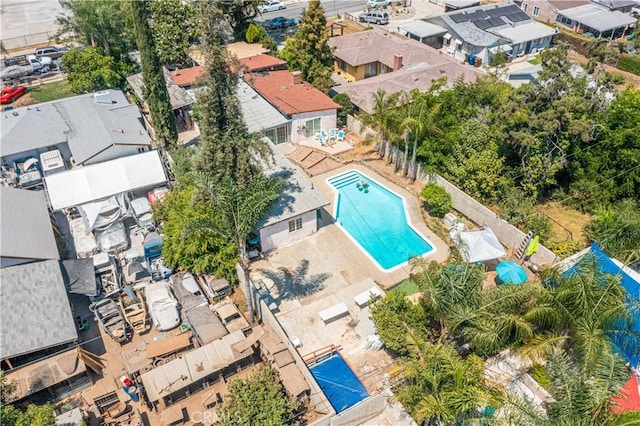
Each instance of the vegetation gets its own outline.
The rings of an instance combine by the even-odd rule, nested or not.
[[[70,97],[75,95],[68,80],[61,80],[33,87],[29,89],[29,95],[38,102],[45,102]]]
[[[123,87],[126,80],[126,76],[133,72],[133,66],[125,63],[116,61],[114,57],[102,54],[99,50],[88,46],[85,50],[73,49],[63,55],[62,62],[62,67],[65,71],[67,75],[67,79],[73,93],[79,94],[96,91],[109,88],[118,88]]]
[[[144,83],[143,96],[149,108],[152,122],[156,138],[164,145],[176,142],[178,137],[174,113],[170,101],[163,69],[159,60],[151,30],[148,23],[149,15],[146,1],[131,1],[131,7],[133,14],[133,21],[138,48],[140,52],[143,79]]]
[[[183,65],[192,63],[188,56],[188,50],[191,44],[196,41],[199,35],[198,28],[197,7],[187,2],[183,2],[179,0],[158,0],[149,2],[152,21],[151,27],[153,32],[154,43],[158,54],[159,59],[162,64],[178,64]]]
[[[24,410],[13,405],[6,404],[6,401],[16,389],[16,385],[14,381],[9,382],[5,376],[4,371],[0,370],[0,418],[2,421],[2,425],[13,426],[49,426],[55,423],[55,418],[53,405],[49,404],[42,405],[28,404]]]
[[[444,217],[445,214],[451,211],[452,207],[452,197],[444,188],[434,183],[428,183],[422,190],[420,194],[425,200],[425,203],[429,211],[433,216],[440,217]]]
[[[636,75],[640,75],[640,60],[637,55],[623,54],[620,58],[617,64],[617,68],[632,73]]]
[[[334,84],[331,78],[333,59],[330,47],[326,44],[329,38],[329,32],[324,8],[320,5],[320,0],[311,0],[305,12],[294,37],[287,40],[283,49],[280,53],[281,57],[287,61],[290,70],[301,70],[303,80],[307,81],[326,94]]]
[[[264,48],[269,50],[269,53],[273,55],[277,54],[277,45],[275,41],[269,36],[263,26],[252,23],[250,23],[246,33],[245,38],[248,43],[257,43],[261,44]]]
[[[333,101],[340,105],[341,105],[341,109],[338,110],[337,115],[337,125],[343,126],[347,124],[347,116],[353,112],[354,106],[350,99],[348,95],[341,93],[334,96]]]
[[[268,426],[278,426],[288,423],[293,414],[294,404],[293,400],[287,397],[276,371],[270,368],[262,368],[258,373],[247,379],[242,380],[236,379],[229,384],[229,396],[225,398],[225,402],[219,412],[219,416],[222,425],[258,424]]]
[[[640,209],[636,200],[628,199],[614,205],[598,209],[595,216],[585,227],[585,232],[590,240],[596,241],[612,256],[626,263],[632,263],[640,261]]]

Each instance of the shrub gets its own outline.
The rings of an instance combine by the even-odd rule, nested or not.
[[[342,106],[342,108],[338,110],[337,115],[337,120],[339,125],[346,125],[347,121],[347,115],[353,112],[354,105],[347,94],[342,93],[336,95],[333,99],[336,103]]]
[[[556,242],[548,242],[544,245],[550,250],[557,256],[563,259],[572,255],[576,253],[585,248],[585,244],[580,241],[572,241]]]
[[[425,200],[426,207],[431,214],[437,217],[442,217],[452,209],[452,199],[450,194],[443,188],[434,183],[428,183],[423,189],[420,194]]]
[[[622,54],[619,60],[617,67],[618,69],[632,73],[636,75],[640,75],[640,55]]]

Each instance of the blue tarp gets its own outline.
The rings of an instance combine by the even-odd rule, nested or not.
[[[640,300],[640,283],[634,279],[608,257],[595,241],[590,249],[599,271],[608,274],[620,277],[620,283],[625,289],[627,293],[629,302]],[[640,360],[640,337],[624,333],[615,333],[610,336],[611,340],[620,352],[631,364],[635,368],[637,368]],[[618,329],[625,329],[630,325],[632,330],[637,333],[640,333],[640,311],[633,309],[633,305],[630,302],[630,312],[632,319],[631,324],[621,320],[617,326]],[[570,276],[575,273],[576,269],[580,263],[580,261],[566,271],[565,275]]]

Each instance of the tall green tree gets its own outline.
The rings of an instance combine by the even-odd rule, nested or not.
[[[276,371],[270,368],[263,368],[254,375],[246,379],[235,379],[229,385],[229,394],[218,414],[222,425],[229,426],[254,424],[268,426],[279,426],[288,423],[292,418],[294,406],[293,400],[287,396]]]
[[[134,42],[132,35],[127,31],[128,25],[126,25],[129,12],[127,2],[116,0],[95,0],[91,1],[79,0],[59,0],[64,12],[55,19],[59,27],[58,36],[67,36],[73,33],[82,43],[95,47],[101,46],[107,56],[111,56],[113,48],[117,47],[122,51],[127,52]]]
[[[199,34],[199,27],[197,13],[197,7],[190,3],[177,0],[152,0],[149,5],[151,11],[153,36],[160,62],[164,64],[189,64],[188,51],[189,47],[197,38]]]
[[[151,30],[149,26],[149,13],[146,0],[131,1],[136,40],[140,53],[144,87],[144,97],[150,111],[152,123],[154,127],[156,137],[160,140],[162,145],[175,143],[178,137],[177,132],[175,116],[171,105],[163,69],[159,60]]]
[[[390,164],[392,160],[392,141],[398,139],[399,135],[399,128],[402,118],[398,109],[400,100],[401,93],[397,92],[390,95],[387,94],[384,89],[378,89],[374,95],[374,108],[372,113],[361,113],[359,117],[363,126],[369,126],[374,128],[377,132],[380,138],[378,145],[378,151],[382,159],[387,156],[387,163]]]
[[[243,39],[250,25],[259,14],[259,6],[264,2],[261,0],[233,0],[229,1],[221,1],[217,2],[225,20],[230,25],[233,30],[234,39],[238,41]]]
[[[280,56],[287,61],[290,70],[301,70],[303,80],[307,81],[326,94],[334,84],[331,78],[333,58],[328,42],[329,36],[325,11],[319,0],[311,0],[304,13],[295,36],[287,40]]]

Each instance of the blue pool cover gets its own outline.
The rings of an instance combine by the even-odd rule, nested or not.
[[[637,368],[640,360],[640,340],[637,333],[640,333],[640,312],[636,311],[630,309],[632,320],[631,325],[621,320],[617,327],[621,329],[626,329],[629,325],[635,335],[627,333],[617,333],[611,336],[611,340],[623,356],[631,363],[634,368]],[[629,301],[640,299],[640,282],[638,282],[628,274],[608,257],[595,241],[590,249],[599,271],[608,274],[620,277],[620,284],[625,288]],[[565,272],[568,277],[574,274],[580,263],[580,261]]]
[[[353,372],[337,352],[309,369],[329,401],[338,414],[369,396],[365,388]]]

